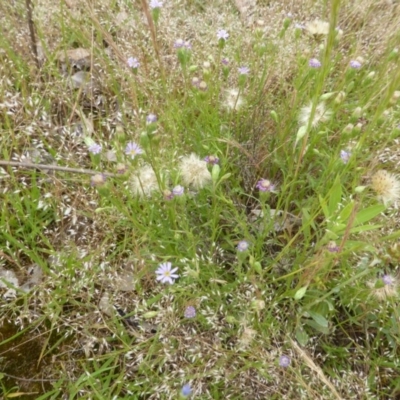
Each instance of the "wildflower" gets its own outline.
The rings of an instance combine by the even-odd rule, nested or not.
[[[102,149],[102,146],[96,143],[92,143],[88,148],[88,151],[93,154],[95,155],[101,153]]]
[[[321,67],[321,63],[318,59],[314,58],[313,58],[309,60],[309,66],[313,68],[319,68]]]
[[[250,244],[246,240],[242,240],[238,242],[237,249],[239,252],[243,252],[247,250],[249,248]]]
[[[125,154],[131,156],[132,160],[136,155],[142,154],[143,152],[139,145],[133,142],[129,142],[126,147],[125,152]]]
[[[99,187],[104,185],[106,181],[107,178],[106,177],[104,174],[98,173],[100,174],[96,174],[92,176],[91,175],[90,183],[91,181],[91,186],[94,186]]]
[[[163,6],[163,2],[158,0],[151,0],[149,4],[149,6],[151,9],[160,8]]]
[[[191,384],[186,384],[182,387],[181,392],[182,396],[187,397],[192,393],[192,389],[190,385]]]
[[[207,168],[207,163],[196,155],[192,153],[190,156],[186,156],[182,158],[179,167],[182,178],[185,185],[191,185],[197,189],[199,189],[203,187],[212,180],[211,174]]]
[[[173,192],[171,192],[171,191],[167,189],[163,191],[163,195],[165,200],[172,200],[174,196]]]
[[[156,175],[151,166],[146,165],[139,169],[136,175],[131,178],[131,186],[132,190],[135,195],[144,196],[142,195],[150,196],[152,192],[158,189],[158,183]]]
[[[270,181],[266,179],[260,179],[256,185],[256,188],[263,192],[273,192],[275,189],[275,185]]]
[[[151,114],[151,112],[146,118],[146,123],[148,124],[155,123],[157,120],[157,116],[155,114]]]
[[[181,49],[181,48],[188,49],[188,50],[192,48],[192,47],[189,41],[185,41],[181,39],[177,39],[174,44],[174,48]]]
[[[400,195],[400,183],[397,176],[385,170],[378,170],[372,177],[371,181],[371,185],[372,189],[376,192],[378,200],[382,201],[386,205],[387,205],[399,199]]]
[[[283,355],[279,357],[279,364],[280,366],[286,368],[290,366],[291,360],[289,356]]]
[[[340,157],[344,164],[347,164],[351,156],[351,152],[345,150],[341,150],[340,153]]]
[[[325,122],[329,120],[332,114],[333,113],[325,108],[325,104],[322,102],[316,106],[311,124],[312,127],[317,127],[321,122]],[[300,111],[298,120],[299,120],[300,125],[307,125],[311,117],[313,106],[312,101],[308,106],[304,106]]]
[[[196,311],[195,307],[191,306],[189,306],[185,309],[184,314],[185,318],[194,318],[196,315]]]
[[[398,295],[398,283],[394,277],[390,275],[385,274],[379,279],[372,281],[367,282],[367,286],[371,289],[371,293],[378,301],[383,301],[391,297],[394,297]]]
[[[229,59],[226,58],[222,58],[221,63],[226,66],[229,65]]]
[[[225,107],[231,110],[235,110],[235,111],[239,109],[243,106],[244,102],[244,101],[238,89],[233,88],[228,90],[225,93],[225,100],[223,104]]]
[[[213,155],[209,155],[211,156],[207,156],[204,158],[204,162],[205,161],[209,164],[210,164],[214,165],[219,163],[219,158]]]
[[[250,68],[246,66],[243,66],[238,68],[238,71],[240,75],[248,75],[250,71]]]
[[[382,278],[383,283],[386,285],[393,285],[395,282],[394,278],[392,276],[388,275],[383,275]]]
[[[116,172],[119,174],[124,174],[127,170],[127,168],[125,164],[120,163],[118,164],[117,164],[116,168]]]
[[[208,86],[206,82],[205,81],[201,81],[198,86],[199,89],[203,91],[206,91],[208,88]]]
[[[349,64],[351,68],[356,69],[357,69],[361,68],[362,64],[359,61],[355,60],[351,60]]]
[[[179,275],[174,273],[179,269],[177,267],[173,268],[172,269],[172,265],[169,261],[164,263],[160,264],[158,269],[156,271],[156,275],[157,275],[156,279],[162,283],[164,283],[173,284],[175,280],[179,277]]]
[[[184,192],[184,188],[182,186],[178,185],[173,188],[172,192],[174,196],[182,196]]]
[[[329,23],[324,21],[319,20],[315,20],[306,24],[305,28],[308,32],[308,33],[316,38],[326,35],[328,35],[329,31]]]
[[[217,38],[218,40],[222,40],[226,41],[229,37],[229,33],[225,30],[223,29],[219,29],[217,32]]]
[[[191,83],[192,81],[192,85],[196,87],[199,87],[201,81],[200,80],[198,77],[193,77]]]
[[[338,247],[335,241],[330,241],[327,246],[327,250],[332,253],[336,253],[339,252],[339,245]]]
[[[135,69],[139,68],[140,64],[137,58],[131,57],[129,57],[127,61],[128,66],[131,68]]]

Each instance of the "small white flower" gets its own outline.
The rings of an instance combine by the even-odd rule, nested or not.
[[[325,104],[321,101],[316,107],[311,124],[312,127],[318,127],[319,123],[328,121],[332,115],[332,111],[325,109]],[[298,119],[300,125],[307,126],[311,116],[313,105],[311,101],[310,104],[301,108]]]
[[[136,175],[132,176],[130,184],[131,184],[131,188],[134,194],[140,196],[150,196],[152,192],[159,188],[157,179],[156,175],[151,166],[146,165],[139,169]]]
[[[230,110],[235,110],[235,111],[239,109],[244,105],[244,101],[242,97],[239,93],[239,89],[233,88],[231,89],[226,90],[225,94],[224,103],[223,102],[224,107]]]
[[[385,170],[378,170],[372,177],[371,181],[371,185],[372,189],[377,193],[378,200],[382,201],[385,205],[395,202],[400,198],[400,182],[398,179],[397,175],[391,173]]]
[[[172,265],[169,261],[164,263],[160,264],[158,269],[156,271],[156,275],[157,275],[156,279],[162,283],[164,283],[173,284],[175,280],[179,277],[179,275],[174,273],[179,269],[177,267],[173,268],[172,269]]]
[[[207,162],[201,159],[195,154],[192,153],[190,156],[186,156],[182,158],[179,167],[180,172],[183,182],[187,186],[192,185],[195,189],[199,189],[203,187],[207,184],[212,180],[211,174],[207,168]]]

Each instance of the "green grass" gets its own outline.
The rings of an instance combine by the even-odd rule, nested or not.
[[[93,8],[87,4],[35,4],[35,25],[39,47],[39,71],[33,62],[23,4],[2,6],[0,113],[0,159],[22,162],[16,168],[2,164],[0,235],[0,384],[5,398],[40,399],[180,399],[183,385],[190,382],[195,399],[395,399],[400,394],[399,270],[397,209],[400,191],[396,175],[400,158],[397,150],[400,133],[398,31],[399,14],[395,3],[390,11],[377,5],[334,0],[331,4],[302,2],[306,13],[283,2],[274,9],[261,1],[256,15],[265,20],[246,27],[232,4],[203,2],[165,2],[158,20],[150,10],[148,21],[143,2],[101,2]],[[58,61],[58,55],[79,47],[90,50],[92,83],[74,89],[70,80],[80,67]],[[315,37],[294,25],[318,18],[330,22],[329,34]],[[178,268],[179,278],[171,285],[157,282],[155,270],[166,261]],[[106,180],[91,186],[90,173],[78,173],[71,168],[109,174]],[[124,153],[128,142],[138,143],[144,152],[132,158]],[[173,45],[178,38],[192,42],[191,50],[176,50]],[[256,185],[262,178],[271,181],[275,190],[263,192]],[[226,42],[218,42],[215,34],[222,27],[231,34]],[[92,142],[102,145],[101,154],[90,154],[88,147]],[[127,59],[132,56],[141,62],[137,70],[127,67]],[[349,61],[363,56],[361,69],[349,68]],[[188,305],[197,308],[194,319],[183,316]],[[211,155],[220,159],[216,166],[199,161]],[[50,165],[48,170],[23,166],[25,162]],[[310,106],[308,117],[299,123],[299,115],[304,106]],[[183,196],[171,195],[177,184],[185,187]],[[290,367],[279,366],[282,354],[290,357]],[[193,153],[200,158],[192,167],[186,157]],[[240,76],[237,68],[248,65],[251,73]],[[311,57],[321,61],[321,68],[309,67]],[[146,124],[146,115],[157,114],[156,123]],[[246,251],[237,250],[241,240],[250,244]],[[347,163],[342,160],[341,150],[351,154]],[[53,171],[50,164],[66,167],[64,171]],[[141,173],[147,164],[154,173]],[[196,76],[204,89],[192,83]],[[327,112],[319,116],[322,102]],[[293,13],[290,20],[281,11]]]

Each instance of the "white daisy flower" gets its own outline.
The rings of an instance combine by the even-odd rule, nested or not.
[[[164,283],[173,284],[175,280],[179,277],[179,275],[174,273],[178,270],[177,266],[176,268],[172,268],[172,264],[170,262],[167,262],[160,264],[158,269],[156,271],[156,275],[157,275],[156,279],[162,283]]]

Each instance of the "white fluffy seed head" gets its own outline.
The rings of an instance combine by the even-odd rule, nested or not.
[[[203,187],[211,181],[211,174],[207,168],[207,164],[206,161],[200,159],[197,155],[192,153],[191,155],[183,157],[180,162],[179,168],[183,183],[188,186],[190,185],[194,187],[195,189],[199,189]]]
[[[332,115],[331,111],[326,109],[325,104],[322,102],[317,105],[312,119],[311,126],[315,128],[322,122],[327,122]],[[311,101],[310,104],[300,109],[299,117],[298,118],[299,124],[303,126],[307,126],[311,117],[313,105]]]
[[[386,205],[395,202],[399,199],[400,195],[400,183],[396,175],[385,170],[378,170],[372,177],[371,181],[371,185],[372,189],[376,192],[378,199]]]
[[[150,196],[152,192],[158,189],[158,183],[156,175],[154,171],[150,165],[145,165],[138,170],[136,174],[132,176],[130,183],[132,191],[135,195],[142,197],[143,196]]]

